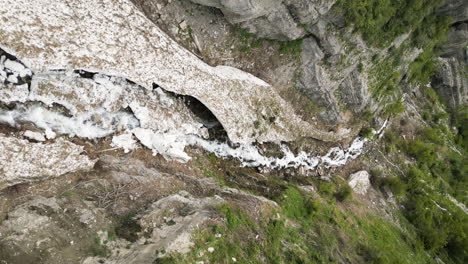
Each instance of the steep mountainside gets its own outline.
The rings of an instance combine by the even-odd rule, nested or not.
[[[0,6],[0,194],[0,263],[198,263],[466,263],[468,259],[468,1],[453,0],[82,0],[4,0]]]

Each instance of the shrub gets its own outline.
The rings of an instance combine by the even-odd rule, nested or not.
[[[383,115],[387,117],[396,117],[397,115],[405,111],[405,106],[401,98],[397,100],[397,101],[386,106],[384,110]]]
[[[287,54],[292,56],[293,58],[298,59],[299,59],[301,51],[302,51],[302,44],[303,40],[302,39],[298,39],[296,40],[286,41],[280,42],[280,46],[279,50],[281,54]]]
[[[106,257],[110,254],[109,250],[106,245],[101,244],[101,242],[100,238],[96,236],[91,246],[90,250],[93,256]]]
[[[406,152],[417,160],[420,165],[427,165],[427,167],[430,167],[435,164],[435,163],[437,159],[437,155],[436,153],[433,145],[426,143],[423,142],[419,140],[415,140],[411,141],[407,141],[405,145],[403,145],[404,148]]]
[[[407,187],[407,185],[398,177],[386,177],[388,178],[383,178],[381,181],[381,186],[383,187],[385,186],[389,188],[392,193],[396,196],[402,196],[406,193]]]
[[[335,191],[335,187],[334,184],[327,182],[320,182],[320,184],[318,186],[318,192],[323,195],[328,196],[329,196],[333,195]]]
[[[350,186],[346,183],[343,183],[335,194],[335,196],[338,201],[344,201],[349,200],[352,196],[352,190]]]
[[[371,138],[373,137],[374,133],[373,134],[373,129],[368,127],[365,127],[361,129],[359,133],[359,136],[370,139]]]

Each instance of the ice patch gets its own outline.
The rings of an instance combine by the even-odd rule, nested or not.
[[[47,138],[54,138],[56,133],[91,139],[101,138],[107,136],[116,132],[134,128],[139,126],[139,122],[130,113],[124,112],[108,112],[103,109],[99,109],[95,111],[71,117],[66,116],[37,105],[21,108],[11,110],[0,110],[0,123],[6,123],[12,126],[17,126],[18,124],[30,122],[34,124],[38,127],[45,130]]]
[[[132,131],[142,144],[147,147],[153,151],[153,155],[161,154],[165,159],[170,160],[176,160],[180,162],[184,163],[190,160],[191,158],[184,150],[185,146],[187,146],[187,136],[183,134],[173,133],[160,133],[154,132],[148,129],[137,128]]]
[[[132,133],[126,133],[118,136],[114,136],[111,143],[111,146],[124,149],[124,153],[128,153],[129,151],[137,148],[138,147],[137,142],[137,141],[133,139],[133,137]]]
[[[40,142],[45,141],[46,139],[43,134],[39,132],[36,132],[28,130],[23,133],[24,137]]]

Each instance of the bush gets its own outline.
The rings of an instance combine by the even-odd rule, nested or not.
[[[325,196],[329,196],[333,195],[335,191],[335,187],[334,184],[327,182],[320,182],[318,186],[318,192],[323,195]]]
[[[352,196],[352,190],[350,186],[346,183],[343,183],[335,194],[335,196],[337,200],[342,202],[343,201],[349,200]]]
[[[373,137],[374,133],[373,134],[373,129],[368,127],[364,127],[366,128],[362,128],[359,133],[359,136],[370,139]]]
[[[430,24],[430,29],[421,29],[418,33],[418,41],[424,43],[426,36],[435,38],[439,37],[437,23],[430,18],[424,19],[433,12],[435,8],[443,4],[443,1],[435,0],[415,0],[411,1],[401,0],[339,0],[338,5],[343,12],[348,25],[353,25],[359,31],[367,42],[378,47],[384,47],[390,43],[396,37],[415,28],[419,28],[422,23],[426,28]]]
[[[383,178],[380,183],[380,186],[383,187],[388,187],[392,193],[396,196],[404,196],[402,195],[406,194],[407,186],[399,177],[386,177],[388,178]]]
[[[405,106],[401,98],[395,102],[390,104],[385,107],[383,115],[387,117],[396,117],[397,115],[405,111]]]
[[[281,54],[287,54],[292,56],[293,58],[298,59],[300,58],[300,54],[302,50],[302,44],[303,40],[301,39],[297,39],[299,40],[286,41],[280,42],[280,46],[279,50]]]
[[[106,257],[110,254],[110,252],[106,245],[101,244],[101,242],[100,238],[96,236],[91,246],[90,250],[93,256]]]

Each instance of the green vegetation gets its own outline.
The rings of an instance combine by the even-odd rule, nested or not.
[[[359,133],[359,136],[370,139],[371,138],[372,138],[374,134],[373,133],[373,129],[369,127],[365,127],[361,129]]]
[[[239,51],[244,52],[250,52],[251,50],[262,46],[264,40],[258,38],[253,34],[242,28],[236,25],[235,29],[238,33],[239,39],[241,43],[241,45],[239,49]]]
[[[468,216],[449,199],[447,195],[453,196],[460,202],[466,205],[468,201],[467,197],[468,177],[468,161],[466,157],[466,115],[456,112],[449,122],[447,112],[437,112],[433,115],[426,111],[422,116],[430,126],[419,129],[415,139],[411,140],[403,140],[394,133],[388,131],[385,137],[387,144],[394,148],[403,150],[405,155],[413,159],[414,163],[406,166],[404,177],[396,177],[380,180],[380,186],[388,186],[394,193],[399,195],[404,207],[403,214],[412,226],[426,249],[434,255],[440,258],[446,263],[465,263],[468,256]],[[456,136],[450,128],[450,122],[460,130]]]
[[[245,29],[238,26],[234,27],[238,35],[238,38],[241,44],[239,51],[244,52],[250,52],[254,49],[261,47],[265,43],[269,43],[273,45],[278,45],[280,54],[291,56],[292,58],[297,60],[300,58],[300,54],[302,50],[302,44],[303,40],[301,39],[294,40],[288,41],[280,41],[263,39],[259,38],[254,34],[249,32]]]
[[[256,221],[239,208],[234,208],[227,205],[221,207],[219,211],[225,220],[223,225],[213,225],[210,230],[200,231],[196,236],[196,246],[190,254],[184,256],[176,255],[170,260],[179,263],[193,263],[197,261],[205,261],[205,263],[232,263],[232,257],[239,263],[337,263],[341,262],[358,263],[430,263],[431,259],[422,251],[422,245],[414,238],[414,234],[404,233],[394,225],[372,215],[359,216],[345,209],[341,209],[331,200],[326,201],[303,193],[292,187],[285,191],[278,201],[280,207],[277,215],[266,220]],[[209,247],[215,248],[213,253],[206,252]],[[205,252],[201,257],[200,252]]]
[[[444,3],[444,1],[432,0],[340,0],[337,5],[343,14],[347,25],[355,30],[370,45],[380,49],[387,48],[387,54],[380,57],[376,54],[372,59],[372,65],[369,70],[369,74],[373,77],[370,88],[374,97],[380,100],[390,102],[384,110],[383,116],[396,116],[405,109],[399,101],[391,102],[401,94],[400,86],[409,84],[414,85],[426,84],[433,73],[437,64],[435,59],[440,45],[445,39],[450,23],[450,19],[436,14],[434,11]],[[408,34],[408,38],[399,46],[390,46],[395,39],[404,34]],[[423,50],[415,60],[406,59],[416,52],[416,48]],[[435,99],[434,92],[429,89],[425,89],[428,95]]]
[[[391,103],[384,108],[383,116],[386,117],[395,117],[399,114],[405,111],[405,106],[402,99],[401,98],[396,101],[392,103]]]
[[[428,21],[427,16],[431,15],[436,8],[442,5],[445,1],[435,0],[339,0],[338,5],[342,10],[348,24],[353,25],[356,31],[360,32],[365,40],[371,44],[381,48],[385,47],[398,36],[416,29],[419,32],[426,33],[419,29],[421,25],[427,26]]]
[[[400,197],[406,194],[407,188],[408,188],[405,182],[400,179],[400,178],[396,176],[391,176],[393,177],[377,178],[376,177],[375,182],[374,184],[380,188],[388,188],[395,196]]]
[[[279,42],[280,44],[280,46],[279,50],[281,54],[286,54],[291,56],[295,59],[299,59],[302,51],[302,44],[303,40],[302,39],[298,39],[296,40]]]

